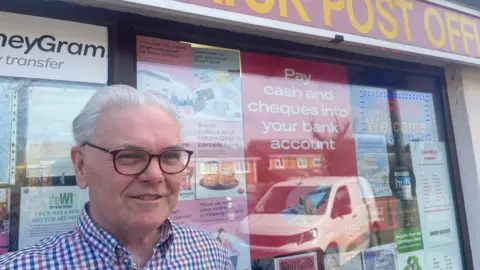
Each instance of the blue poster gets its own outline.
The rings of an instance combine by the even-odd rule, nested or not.
[[[385,136],[379,135],[371,135],[355,134],[355,141],[357,161],[358,176],[365,178],[371,189],[374,197],[385,197],[392,196],[392,191],[389,184],[389,166],[386,142]]]
[[[364,270],[397,270],[396,254],[393,244],[385,245],[364,250],[362,253],[364,265]]]

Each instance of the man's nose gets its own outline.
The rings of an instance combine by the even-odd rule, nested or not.
[[[157,183],[161,182],[165,180],[163,172],[160,167],[160,165],[158,157],[153,157],[150,162],[148,166],[145,170],[139,177],[139,179],[143,182]]]

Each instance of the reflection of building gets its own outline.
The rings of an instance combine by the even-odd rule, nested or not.
[[[76,185],[73,166],[68,156],[62,156],[64,157],[59,157],[44,159],[35,164],[31,164],[27,165],[27,181],[26,185],[33,187],[56,186],[69,186]]]
[[[200,166],[200,170],[203,177],[206,185],[214,186],[217,185],[228,185],[231,181],[235,181],[235,175],[245,175],[245,179],[249,179],[253,182],[249,184],[255,184],[257,181],[257,158],[244,158],[238,157],[240,158],[224,158],[212,160],[210,159],[203,160],[201,159],[196,161]],[[247,189],[249,183],[247,180]]]
[[[259,179],[262,183],[286,179],[287,177],[300,176],[315,176],[324,175],[326,170],[325,155],[324,151],[311,149],[305,150],[288,149],[272,150],[270,146],[270,140],[251,140],[247,147],[247,156],[250,158],[255,158],[259,160],[257,165],[260,168],[269,168],[260,172],[259,173]]]
[[[315,168],[320,170],[322,166],[322,156],[319,152],[318,154],[295,154],[287,155],[289,154],[281,155],[270,155],[269,159],[270,163],[269,170],[282,169],[311,169]]]
[[[216,161],[209,161],[202,164],[202,172],[204,180],[204,184],[207,186],[215,186],[220,185],[225,186],[232,185],[232,183],[235,183],[235,162],[221,161],[220,162]]]

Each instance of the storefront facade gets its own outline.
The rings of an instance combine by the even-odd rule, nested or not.
[[[76,187],[68,152],[72,143],[70,123],[93,92],[105,85],[126,84],[151,93],[164,100],[181,116],[184,146],[194,151],[193,167],[183,183],[179,202],[171,218],[177,223],[193,225],[209,231],[224,245],[237,269],[474,269],[480,246],[473,241],[477,233],[475,199],[480,195],[475,151],[480,145],[475,127],[476,73],[480,58],[480,12],[455,4],[439,1],[342,0],[278,1],[273,0],[151,1],[78,0],[74,1],[7,1],[0,4],[0,80],[2,119],[1,184],[2,253],[21,249],[52,233],[71,229],[89,193]]]

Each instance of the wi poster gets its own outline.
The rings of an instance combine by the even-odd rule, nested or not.
[[[53,185],[51,177],[74,176],[74,171],[70,156],[70,150],[74,143],[72,131],[72,124],[73,120],[80,112],[83,107],[94,93],[97,89],[93,88],[57,83],[41,83],[29,86],[28,93],[28,116],[27,139],[26,156],[27,154],[27,177],[32,181],[37,181],[34,179],[47,179],[47,183],[42,183],[41,185],[49,186]],[[28,185],[40,185],[37,183],[28,183]]]
[[[246,176],[241,163],[245,164],[243,136],[242,89],[240,77],[240,65],[239,52],[222,49],[195,47],[190,44],[146,37],[137,37],[137,51],[138,87],[140,91],[145,91],[155,95],[180,116],[182,123],[182,134],[187,148],[191,149],[195,152],[192,166],[189,170],[179,198],[185,200],[230,197],[245,197],[246,189]]]
[[[19,230],[19,239],[18,248],[23,249],[46,237],[67,232],[75,228],[77,223],[78,218],[85,204],[88,200],[88,191],[80,189],[76,186],[59,186],[55,187],[22,187],[21,192],[20,223]]]
[[[313,246],[312,230],[320,232],[327,226],[332,226],[325,213],[329,196],[328,186],[343,176],[357,175],[357,163],[351,116],[349,92],[346,68],[340,65],[302,60],[261,54],[241,52],[242,72],[244,131],[247,160],[256,160],[257,171],[255,175],[247,174],[247,183],[258,189],[247,193],[250,204],[248,218],[245,223],[249,226],[252,249],[251,253],[253,259],[265,257],[266,251],[270,257],[304,252]],[[268,240],[273,238],[284,239],[276,249],[268,248]],[[302,244],[296,244],[303,235],[307,235],[306,240],[302,237]],[[306,183],[316,183],[300,185],[304,179]]]
[[[446,153],[445,144],[441,142],[412,142],[410,146],[412,158],[413,170],[418,180],[417,189],[421,227],[424,232],[425,260],[428,269],[462,269],[462,263],[458,231],[456,222],[455,207],[453,201],[450,175],[449,173]]]

